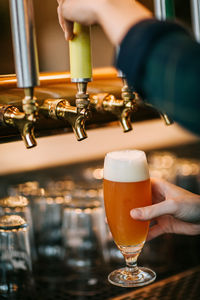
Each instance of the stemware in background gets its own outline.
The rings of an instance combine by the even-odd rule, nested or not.
[[[31,295],[30,291],[33,287],[32,268],[30,253],[30,246],[28,236],[28,225],[24,219],[17,215],[6,215],[0,217],[0,295],[4,296],[19,292],[21,290],[29,291],[29,295],[31,300]]]
[[[29,206],[29,202],[27,198],[22,196],[15,195],[15,196],[6,197],[0,199],[0,216],[7,215],[18,215],[24,219],[27,223],[29,227],[29,235],[31,251],[31,256],[33,261],[35,261],[37,256],[36,255],[35,243],[34,238],[34,231],[32,217],[31,210]]]
[[[62,229],[62,221],[63,205],[64,199],[61,195],[57,195],[57,193],[53,194],[53,192],[49,194],[45,191],[43,194],[32,197],[33,202],[33,206],[32,210],[34,222],[35,241],[37,253],[39,259],[49,259],[60,260],[63,258],[62,235],[61,231]]]
[[[64,177],[58,180],[49,180],[45,185],[45,191],[49,194],[51,194],[56,195],[54,194],[60,195],[66,199],[70,199],[71,195],[72,190],[73,191],[75,185],[74,180],[70,177]]]
[[[87,189],[80,197],[72,198],[70,202],[65,204],[63,216],[63,239],[65,250],[65,259],[66,265],[78,271],[85,270],[88,268],[93,268],[98,265],[102,264],[102,259],[105,263],[109,259],[106,247],[106,228],[104,214],[104,210],[102,206],[101,201],[96,197],[92,197],[87,194]]]
[[[97,167],[99,168],[87,168],[82,171],[82,174],[87,174],[87,179],[85,176],[84,180],[74,182],[74,188],[71,192],[71,197],[68,198],[69,204],[73,198],[72,205],[74,205],[74,199],[81,200],[82,198],[82,202],[86,207],[86,200],[89,206],[94,200],[98,204],[101,215],[101,226],[99,229],[103,235],[103,240],[104,245],[103,250],[103,255],[107,265],[117,265],[123,261],[123,257],[120,251],[115,244],[106,219],[104,206],[103,195],[103,187],[102,183],[103,175],[103,168]],[[93,177],[98,178],[98,181]],[[65,198],[65,203],[67,203],[66,200]]]
[[[147,268],[141,267],[137,267],[137,259],[144,245],[148,231],[149,223],[148,221],[145,222],[137,221],[131,218],[130,213],[131,209],[139,207],[146,206],[151,204],[151,187],[147,162],[145,153],[143,151],[135,150],[127,150],[125,151],[119,151],[108,153],[105,158],[104,165],[104,198],[106,214],[109,226],[116,244],[124,256],[126,263],[126,267],[112,272],[108,277],[109,282],[115,285],[125,287],[143,286],[150,283],[155,280],[156,277],[155,272]]]
[[[21,183],[17,185],[13,185],[8,187],[8,195],[10,196],[14,196],[19,195],[24,196],[29,198],[31,195],[35,195],[36,191],[40,188],[39,183],[38,181],[26,181],[28,182]]]

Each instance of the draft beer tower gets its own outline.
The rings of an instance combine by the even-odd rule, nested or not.
[[[69,43],[70,64],[70,68],[71,80],[72,82],[76,83],[77,87],[76,102],[76,106],[78,111],[84,110],[86,114],[87,119],[88,112],[89,100],[89,96],[87,92],[87,88],[88,82],[92,81],[92,73],[91,52],[90,33],[91,29],[90,26],[85,26],[75,22],[74,25],[74,32],[73,30],[74,38]],[[84,129],[79,139],[83,139],[87,137]],[[83,126],[80,127],[83,128]]]
[[[72,105],[69,100],[63,99],[46,99],[43,104],[40,108],[40,111],[47,117],[57,120],[61,120],[65,121],[70,124],[78,141],[81,141],[87,138],[87,134],[85,130],[85,121],[89,118],[90,114],[89,106],[90,102],[89,100],[89,96],[87,92],[87,85],[92,79],[91,51],[90,44],[90,27],[81,25],[77,23],[74,23],[74,35],[73,39],[69,43],[70,63],[70,67],[71,81],[75,83],[77,87],[76,100],[76,106]]]
[[[36,102],[36,98],[34,96],[34,87],[39,85],[39,69],[37,51],[35,32],[33,8],[32,0],[10,0],[10,11],[14,54],[17,83],[17,87],[24,89],[24,97],[22,100],[22,107],[23,111],[19,110],[18,105],[13,104],[13,100],[11,104],[0,104],[0,121],[3,126],[16,128],[19,132],[25,144],[26,148],[31,148],[37,145],[34,134],[34,127],[37,120],[38,112],[38,106]]]
[[[34,130],[34,123],[36,122],[37,108],[36,100],[34,96],[34,87],[39,85],[39,68],[35,32],[34,17],[32,0],[10,0],[10,12],[12,29],[13,45],[17,83],[18,88],[23,88],[25,96],[22,102],[22,106],[24,114],[18,111],[17,108],[11,107],[8,108],[3,120],[18,128],[27,148],[35,147],[36,143],[33,130]]]
[[[175,13],[174,0],[154,0],[154,8],[155,16],[158,20],[163,21],[167,20],[168,19],[174,19],[175,17]],[[159,111],[159,113],[161,117],[164,121],[166,125],[170,125],[173,124],[173,120],[164,112]]]

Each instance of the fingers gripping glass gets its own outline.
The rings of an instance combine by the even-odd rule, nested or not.
[[[131,218],[130,213],[131,209],[138,207],[146,206],[151,204],[151,188],[148,167],[145,154],[144,152],[136,150],[127,150],[108,153],[105,158],[104,167],[104,198],[106,214],[109,226],[115,242],[126,260],[126,267],[112,272],[108,277],[109,282],[115,285],[125,287],[133,287],[146,285],[154,281],[157,275],[152,270],[142,267],[137,267],[137,259],[143,247],[148,232],[149,222],[137,221]]]

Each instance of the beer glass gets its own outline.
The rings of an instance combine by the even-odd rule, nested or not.
[[[22,196],[16,195],[15,196],[11,196],[3,198],[0,199],[0,216],[7,215],[18,215],[24,219],[27,223],[29,227],[29,237],[31,249],[31,256],[34,262],[37,258],[36,253],[33,227],[32,216],[31,211],[29,206],[29,202],[27,198]]]
[[[18,292],[19,290],[32,291],[33,285],[32,270],[32,266],[30,254],[30,246],[28,236],[28,225],[24,219],[17,215],[5,215],[0,217],[0,299],[12,299],[10,294]]]
[[[137,259],[143,247],[148,232],[149,222],[147,221],[138,221],[131,218],[130,213],[131,209],[151,205],[151,187],[147,162],[145,153],[143,151],[135,150],[125,150],[123,151],[117,151],[108,153],[105,158],[104,165],[104,200],[107,219],[114,240],[124,257],[126,262],[126,267],[116,270],[109,274],[108,278],[109,282],[115,285],[125,287],[133,287],[146,285],[154,281],[156,277],[155,272],[146,268],[137,266]]]

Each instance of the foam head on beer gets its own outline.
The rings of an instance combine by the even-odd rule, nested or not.
[[[135,182],[144,181],[148,179],[149,179],[149,171],[146,156],[144,152],[140,150],[122,150],[120,151],[116,151],[107,153],[104,162],[104,179],[111,181],[118,182]]]

